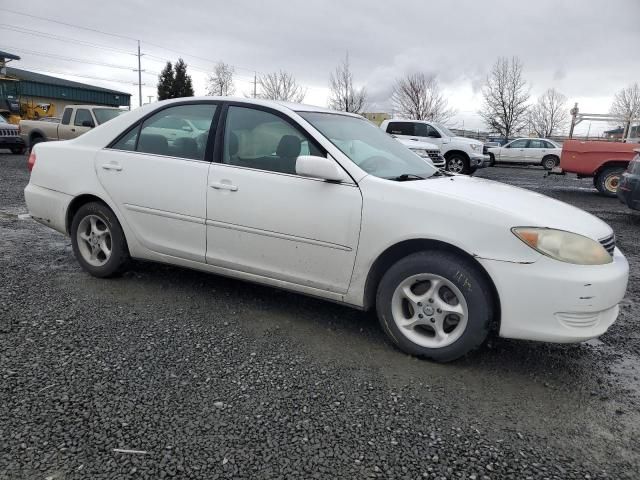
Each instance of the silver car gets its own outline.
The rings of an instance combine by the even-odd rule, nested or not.
[[[488,149],[488,154],[491,158],[491,164],[498,163],[508,163],[531,164],[542,165],[545,169],[550,170],[559,164],[561,151],[561,147],[552,141],[547,139],[539,138],[518,138],[500,147],[493,147]]]

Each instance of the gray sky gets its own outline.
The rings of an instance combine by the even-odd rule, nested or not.
[[[209,1],[141,0],[97,2],[35,0],[20,2],[0,0],[0,7],[141,40],[143,54],[144,83],[143,99],[155,94],[156,74],[164,65],[157,57],[174,60],[181,54],[191,68],[196,94],[205,94],[205,73],[219,59],[236,66],[237,94],[250,93],[253,71],[266,72],[282,69],[292,72],[307,89],[306,103],[326,105],[328,76],[348,50],[356,83],[367,87],[371,111],[392,109],[388,101],[394,80],[407,72],[423,71],[437,75],[451,104],[460,113],[450,122],[455,127],[483,128],[477,111],[481,104],[480,89],[487,72],[498,56],[519,56],[524,65],[525,75],[531,86],[532,101],[547,88],[554,87],[566,95],[571,103],[578,101],[583,112],[606,114],[615,91],[640,79],[640,0],[539,0],[532,2],[505,0],[464,0],[442,1],[338,0]],[[126,68],[136,68],[135,41],[44,21],[0,10],[0,49],[18,53],[23,60],[12,65],[35,70],[72,73],[129,83],[114,83],[95,79],[68,77],[80,81],[131,92],[137,105],[136,73]],[[23,28],[120,50],[116,51],[33,35]],[[37,55],[33,52],[125,67],[119,69]],[[609,126],[593,124],[592,133]]]

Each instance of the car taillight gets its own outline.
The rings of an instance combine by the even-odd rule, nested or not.
[[[28,167],[29,172],[31,172],[35,164],[36,160],[36,156],[34,151],[32,151],[29,156],[27,164],[27,169]]]

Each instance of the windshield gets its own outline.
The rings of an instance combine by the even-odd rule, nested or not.
[[[313,112],[297,112],[310,123],[326,137],[352,161],[363,170],[372,175],[383,178],[394,178],[404,175],[415,175],[426,178],[433,175],[438,171],[435,167],[414,153],[365,119],[337,114]]]
[[[126,112],[123,110],[107,108],[94,108],[93,111],[96,118],[98,124],[102,124]]]
[[[447,128],[441,124],[437,123],[433,123],[434,126],[442,133],[446,136],[453,137],[457,136]]]

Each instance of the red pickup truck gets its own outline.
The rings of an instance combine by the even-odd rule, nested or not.
[[[575,173],[580,178],[593,178],[594,185],[599,192],[605,196],[615,197],[621,176],[634,156],[634,149],[639,148],[637,143],[629,143],[598,141],[567,140],[563,144],[559,167],[554,168],[551,172],[556,174]]]

